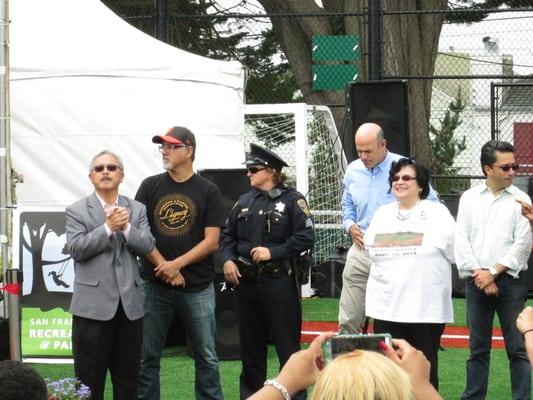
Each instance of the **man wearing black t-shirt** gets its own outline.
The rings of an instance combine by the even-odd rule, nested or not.
[[[153,143],[159,143],[165,172],[145,179],[140,185],[135,199],[146,205],[147,214],[152,233],[156,240],[156,251],[151,253],[151,258],[142,260],[141,276],[144,280],[142,288],[145,311],[139,389],[139,399],[156,400],[160,398],[159,372],[161,355],[174,313],[178,312],[185,328],[195,361],[195,393],[197,399],[222,399],[218,360],[215,348],[215,297],[213,284],[214,270],[212,254],[217,248],[221,228],[224,224],[224,210],[220,192],[217,186],[208,180],[195,174],[192,167],[196,148],[195,137],[189,129],[182,127],[173,127],[164,135],[157,135],[152,138]]]

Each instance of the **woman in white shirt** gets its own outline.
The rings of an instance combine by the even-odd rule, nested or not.
[[[410,159],[405,158],[399,160],[391,166],[389,181],[391,190],[398,201],[380,207],[376,212],[364,237],[364,241],[372,261],[366,295],[366,314],[374,319],[374,333],[389,333],[395,338],[403,338],[423,352],[431,363],[430,381],[438,390],[438,360],[437,353],[445,323],[454,321],[451,294],[451,267],[453,255],[455,222],[447,208],[442,204],[426,200],[429,190],[429,172],[425,167],[416,164]]]

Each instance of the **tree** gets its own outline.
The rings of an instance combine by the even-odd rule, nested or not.
[[[456,98],[450,102],[443,118],[439,120],[440,128],[430,123],[430,134],[432,142],[432,149],[435,160],[433,167],[433,174],[438,175],[446,175],[452,177],[457,175],[457,169],[453,167],[454,160],[458,155],[466,149],[466,138],[464,135],[460,140],[455,137],[455,131],[461,124],[460,113],[464,110],[466,105],[463,100],[460,87]],[[453,179],[438,180],[436,189],[440,193],[448,193],[454,190],[457,182]]]
[[[294,93],[301,93],[304,101],[310,104],[344,104],[344,93],[340,91],[328,91],[314,92],[312,88],[312,54],[311,43],[313,35],[349,34],[359,36],[361,54],[368,54],[366,17],[368,0],[322,0],[322,7],[316,4],[316,0],[243,0],[231,10],[226,9],[221,0],[177,0],[168,2],[172,33],[170,43],[198,54],[221,58],[239,59],[253,71],[246,91],[248,102],[283,102],[294,101]],[[487,16],[486,10],[496,8],[504,4],[510,7],[533,7],[533,0],[487,0],[482,3],[474,2],[468,7],[462,3],[444,0],[372,0],[381,1],[382,9],[388,11],[401,11],[398,15],[383,15],[382,39],[383,43],[382,70],[384,76],[433,76],[440,33],[444,20],[451,22],[471,22],[481,20]],[[428,79],[411,79],[409,83],[411,154],[432,169],[435,160],[429,134],[429,124],[432,90],[432,82]],[[267,28],[263,29],[263,39],[252,45],[243,45],[243,39],[249,38],[245,27],[224,30],[229,19],[222,13],[240,11],[244,7],[252,8],[258,2],[270,17],[272,32]],[[116,10],[119,4],[124,16],[126,2],[129,10],[144,8],[144,14],[149,14],[146,0],[102,0]],[[368,80],[368,66],[363,60],[359,66],[359,80],[364,81]],[[343,108],[332,109],[338,128],[342,126]],[[275,56],[279,46],[283,52],[281,59]],[[144,15],[142,11],[128,13],[132,16]],[[202,18],[183,18],[183,15],[197,15]],[[203,18],[207,14],[213,14],[214,9],[217,15],[212,18]],[[139,19],[130,19],[131,24],[139,25]],[[452,9],[454,13],[431,12]],[[256,14],[262,11],[254,9]],[[459,12],[463,9],[469,12]]]
[[[267,26],[257,38],[242,19],[230,19],[223,14],[233,11],[222,6],[215,0],[173,0],[168,2],[168,43],[184,50],[200,55],[218,59],[237,59],[252,72],[248,78],[246,97],[248,103],[278,103],[296,101],[302,101],[300,97],[294,95],[298,90],[294,76],[288,63],[281,50],[278,42],[272,32],[272,28]],[[139,29],[150,35],[155,35],[155,14],[154,3],[143,0],[102,0],[106,5],[123,18]],[[268,86],[269,90],[260,90]]]
[[[311,44],[313,35],[349,34],[360,36],[361,55],[368,52],[366,26],[362,17],[348,16],[341,19],[336,16],[328,16],[327,13],[356,13],[365,11],[368,0],[322,0],[323,8],[319,7],[314,0],[257,0],[268,14],[293,13],[319,15],[314,18],[305,17],[295,18],[271,17],[273,29],[294,74],[299,88],[308,104],[344,104],[343,92],[338,91],[313,92],[312,87],[312,77],[311,73],[312,57]],[[418,75],[433,75],[439,36],[445,15],[441,13],[427,14],[415,14],[387,17],[383,26],[383,41],[388,44],[383,56],[383,66],[388,75],[401,76]],[[428,133],[432,87],[430,80],[417,80],[410,83],[409,87],[412,154],[425,165],[432,167],[431,143]],[[406,0],[382,0],[382,8],[388,10],[415,11],[432,10],[447,10],[447,0],[410,1]],[[362,62],[360,66],[359,80],[366,81],[369,73],[366,64]],[[336,115],[337,127],[341,126],[340,121],[343,110],[337,110]]]

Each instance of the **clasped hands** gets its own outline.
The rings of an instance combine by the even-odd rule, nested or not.
[[[123,231],[126,229],[129,222],[129,212],[125,207],[115,206],[107,209],[106,212],[106,223],[109,228],[112,232]]]
[[[154,271],[156,276],[172,286],[180,286],[185,287],[185,280],[183,276],[180,271],[182,267],[179,262],[180,258],[178,257],[177,259],[170,261],[165,261],[160,263],[155,267]]]
[[[498,296],[499,290],[490,271],[486,269],[475,269],[471,276],[474,281],[474,283],[478,289],[483,290],[487,296]]]

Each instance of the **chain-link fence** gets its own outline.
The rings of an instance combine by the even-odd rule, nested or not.
[[[533,190],[533,80],[511,83],[495,83],[491,84],[492,136],[494,139],[507,141],[513,143],[515,147],[515,160],[520,166],[513,183],[532,196]]]
[[[344,130],[345,99],[343,82],[350,80],[365,81],[374,73],[377,62],[381,79],[408,81],[411,154],[420,162],[431,168],[433,184],[453,211],[460,193],[483,179],[479,159],[480,147],[494,136],[517,144],[519,161],[526,164],[520,173],[531,174],[533,162],[530,125],[533,121],[530,87],[504,85],[527,82],[533,71],[533,9],[505,8],[486,10],[476,2],[462,1],[456,10],[448,9],[444,1],[407,2],[411,10],[387,9],[388,1],[380,1],[377,48],[369,38],[376,38],[376,24],[367,7],[368,1],[355,0],[344,10],[319,8],[314,1],[301,1],[299,5],[286,5],[280,9],[266,8],[271,2],[253,0],[219,2],[176,0],[103,0],[119,15],[148,34],[159,37],[182,49],[213,58],[239,60],[250,70],[245,96],[247,104],[304,102],[308,104],[325,105],[331,107],[339,132]],[[289,144],[290,118],[282,115],[273,120],[247,121],[277,133],[271,137],[283,157],[290,157],[293,151]],[[341,187],[341,173],[325,186]],[[340,207],[337,193],[330,197],[338,205],[334,211],[338,214]],[[491,102],[491,84],[496,85],[495,100]],[[324,156],[323,169],[331,161]],[[497,132],[491,134],[491,120]],[[433,6],[445,9],[420,9]],[[341,132],[350,136],[354,132]]]
[[[394,10],[385,8],[388,3],[383,0],[381,14],[381,75],[383,79],[406,79],[409,83],[409,100],[411,104],[410,129],[416,140],[411,140],[414,156],[428,163],[435,175],[480,175],[478,156],[481,145],[490,139],[490,83],[513,82],[533,74],[533,11],[509,9],[483,10],[479,7],[450,10]],[[246,93],[248,104],[300,102],[326,105],[338,110],[336,119],[339,130],[345,103],[343,86],[334,80],[351,76],[359,80],[367,80],[370,49],[368,45],[369,19],[366,2],[356,2],[350,11],[334,11],[302,6],[299,12],[290,12],[288,7],[268,14],[258,2],[245,1],[223,6],[217,2],[117,0],[104,0],[114,11],[148,34],[156,35],[163,16],[166,25],[165,34],[169,43],[195,53],[216,58],[241,60],[250,70]],[[355,42],[343,40],[318,40],[331,37],[354,38]],[[454,131],[452,139],[444,138],[441,133],[450,129]],[[456,126],[446,118],[447,112],[450,117],[457,116]],[[346,50],[347,43],[358,50],[350,52]],[[325,80],[332,88],[328,89],[321,86]]]

